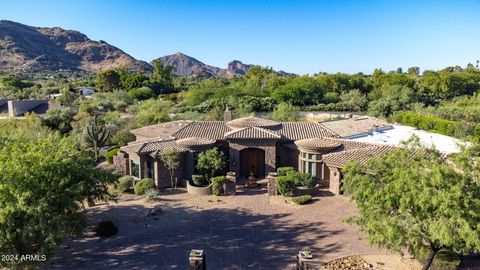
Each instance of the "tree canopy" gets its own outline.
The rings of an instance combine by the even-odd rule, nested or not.
[[[359,225],[362,230],[367,233],[367,240],[371,243],[397,251],[405,249],[417,256],[429,251],[424,270],[428,268],[435,255],[440,249],[445,248],[461,254],[468,254],[472,252],[480,252],[480,192],[480,169],[478,163],[479,151],[478,146],[466,150],[454,157],[447,159],[434,150],[416,146],[412,148],[399,149],[390,154],[373,160],[364,166],[353,163],[344,168],[343,190],[357,203],[359,214],[349,220]]]

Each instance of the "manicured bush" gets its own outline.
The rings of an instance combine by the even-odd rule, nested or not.
[[[120,149],[121,148],[114,148],[110,150],[106,153],[105,157],[106,159],[106,160],[109,164],[113,164],[113,158],[117,153]]]
[[[133,186],[133,180],[134,180],[132,176],[127,175],[120,178],[119,179],[117,184],[116,185],[116,191],[119,193],[124,193],[130,190]]]
[[[152,203],[156,201],[158,197],[159,193],[158,190],[153,188],[154,189],[150,189],[145,192],[145,201],[149,203]]]
[[[277,180],[277,188],[280,194],[281,194],[284,196],[290,196],[292,192],[292,190],[295,185],[295,181],[293,177],[289,176],[280,176],[276,178]]]
[[[225,180],[225,176],[218,176],[210,179],[210,180],[212,184],[212,191],[213,195],[219,196],[220,195],[223,193],[223,183]]]
[[[277,167],[277,172],[278,176],[285,176],[288,174],[286,173],[290,171],[294,171],[296,170],[292,167],[279,167],[278,169]]]
[[[197,186],[199,187],[204,186],[208,184],[208,182],[205,177],[204,175],[192,175],[192,181],[193,185]]]
[[[395,121],[405,125],[416,127],[420,129],[434,132],[442,134],[449,136],[454,136],[457,128],[457,122],[444,119],[432,116],[411,112],[402,112],[404,113],[399,113],[394,116]]]
[[[294,172],[289,172],[286,174],[294,178],[294,185],[297,187],[314,187],[315,185],[315,180],[310,174],[306,173],[300,173],[296,171],[292,171]]]
[[[110,237],[117,234],[118,233],[118,229],[114,224],[112,221],[102,221],[104,222],[100,222],[95,229],[96,235],[99,237]]]
[[[307,203],[311,201],[312,200],[312,196],[310,195],[303,195],[301,196],[297,196],[292,198],[291,202],[298,205],[302,205]]]
[[[154,181],[150,178],[144,178],[137,182],[134,187],[135,194],[140,195],[144,195],[147,190],[152,189],[155,187]]]

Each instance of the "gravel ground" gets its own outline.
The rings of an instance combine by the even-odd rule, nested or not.
[[[188,195],[184,190],[162,193],[157,204],[162,210],[161,214],[145,219],[146,215],[153,206],[144,203],[142,199],[133,195],[124,195],[117,204],[113,203],[95,206],[87,210],[88,223],[92,226],[103,220],[111,220],[119,227],[119,233],[111,238],[99,239],[88,229],[83,235],[67,241],[59,250],[56,256],[45,265],[45,269],[186,269],[188,264],[188,254],[191,249],[202,249],[206,251],[208,269],[292,269],[297,251],[308,247],[319,261],[326,262],[342,257],[361,254],[382,255],[383,251],[367,245],[355,227],[344,223],[344,218],[355,213],[355,206],[344,197],[332,196],[328,193],[316,198],[313,203],[301,206],[286,204],[283,198],[278,196],[270,200],[263,189],[253,189],[238,192],[237,196],[205,197]]]

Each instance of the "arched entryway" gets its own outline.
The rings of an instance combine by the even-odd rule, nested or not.
[[[240,151],[240,177],[247,177],[253,174],[257,178],[263,178],[265,175],[265,151],[261,149],[257,148],[247,148]]]

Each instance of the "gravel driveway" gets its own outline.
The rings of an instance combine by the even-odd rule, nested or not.
[[[172,193],[167,192],[161,195],[159,204],[163,211],[161,215],[143,220],[151,205],[146,205],[141,198],[131,195],[125,195],[117,204],[113,203],[92,207],[87,210],[87,217],[90,225],[106,220],[111,220],[119,227],[119,234],[110,238],[100,239],[87,232],[83,235],[66,242],[59,250],[56,256],[44,268],[51,269],[188,269],[188,254],[191,249],[205,249],[207,256],[207,269],[292,269],[296,255],[300,249],[308,247],[317,258],[324,262],[347,255],[360,254],[384,254],[380,250],[368,246],[354,227],[343,222],[344,218],[355,213],[355,207],[346,198],[328,195],[317,197],[314,202],[308,205],[300,206],[286,204],[280,195],[269,199],[262,188],[238,192],[237,196],[219,197],[201,197],[189,195],[182,190]]]

